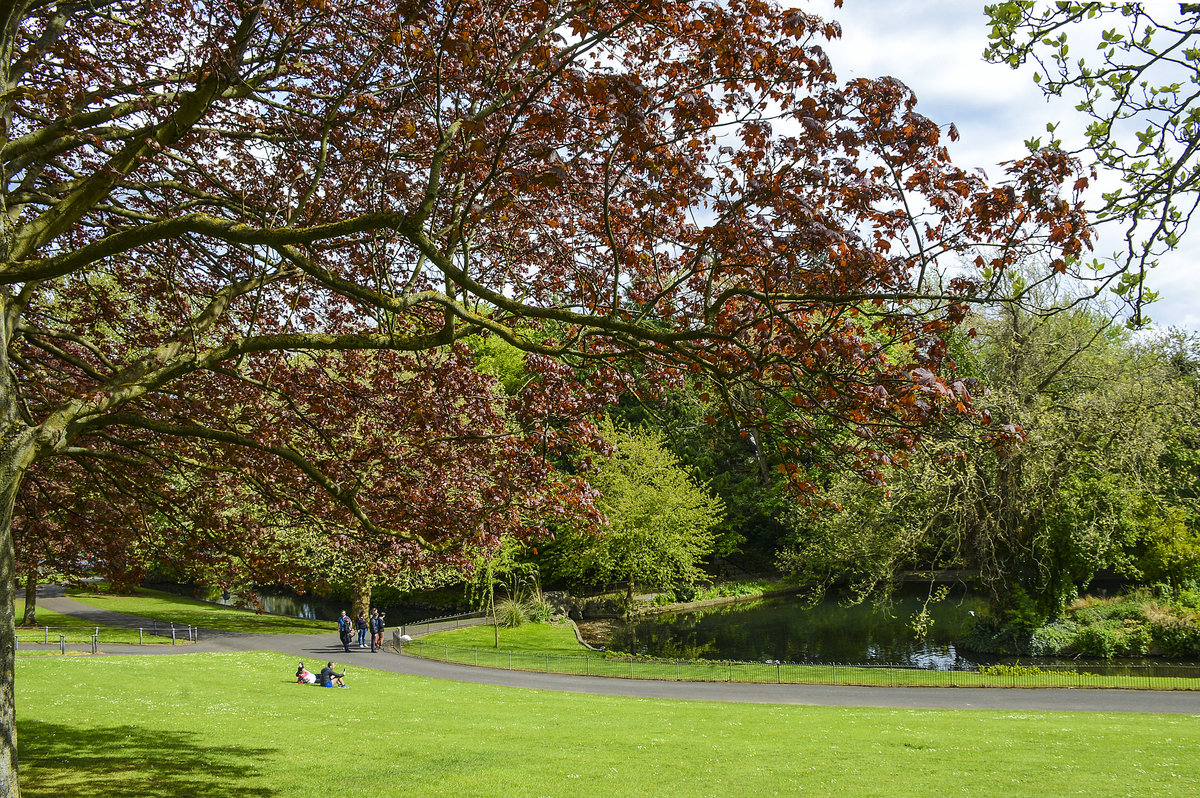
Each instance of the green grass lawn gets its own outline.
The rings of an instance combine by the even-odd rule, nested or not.
[[[25,798],[134,795],[155,798],[275,798],[321,796],[673,796],[845,795],[896,798],[937,795],[1013,796],[1050,795],[1193,797],[1200,793],[1200,717],[1167,715],[877,709],[732,704],[595,696],[441,681],[350,668],[347,691],[294,685],[294,657],[257,651],[249,654],[182,654],[164,657],[40,658],[17,662],[17,712],[22,790]]]
[[[421,637],[404,646],[408,654],[474,665],[571,674],[690,681],[770,682],[880,686],[1005,687],[1093,687],[1200,690],[1200,679],[1172,676],[1107,676],[1069,671],[1005,675],[880,667],[876,668],[818,665],[642,660],[619,656],[609,657],[589,651],[579,645],[569,624],[526,624],[516,629],[501,629],[500,647],[494,648],[492,626],[451,630]]]
[[[65,635],[67,644],[78,644],[90,641],[93,632],[97,626],[82,619],[38,608],[36,615],[38,626],[33,628],[17,627],[16,634],[18,643],[43,643],[58,644],[60,634]],[[146,635],[140,641],[137,630],[133,630],[101,625],[98,629],[100,643],[136,644],[142,642],[149,644],[163,644],[170,645],[171,639]],[[15,602],[15,614],[18,621],[24,616],[24,599],[17,598]],[[22,656],[35,654],[33,651],[20,651]]]
[[[72,589],[66,593],[70,598],[93,607],[162,621],[228,631],[270,634],[329,633],[336,630],[335,624],[282,616],[255,613],[137,587],[131,595],[119,595]]]
[[[528,623],[516,628],[499,628],[499,649],[506,651],[523,651],[563,655],[582,654],[589,651],[578,642],[571,623]],[[490,649],[495,650],[495,639],[494,628],[491,624],[435,633],[419,638],[426,645],[444,644],[456,647]]]

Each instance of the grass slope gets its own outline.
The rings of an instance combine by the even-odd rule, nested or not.
[[[317,796],[681,796],[840,795],[895,798],[949,794],[1000,796],[1054,795],[1192,797],[1200,793],[1200,718],[1183,716],[1029,712],[893,710],[729,704],[592,696],[430,680],[351,668],[347,677],[351,690],[330,690],[293,684],[295,661],[291,656],[260,652],[244,654],[183,654],[166,657],[59,658],[22,660],[17,663],[17,711],[22,787],[25,798],[132,795],[154,798],[277,798]]]
[[[93,607],[162,621],[228,631],[270,634],[331,633],[337,628],[330,622],[320,622],[284,616],[254,613],[138,587],[131,595],[118,595],[82,590],[67,591],[70,598]]]
[[[583,654],[590,651],[577,641],[572,625],[568,622],[556,623],[527,623],[515,628],[499,628],[499,649],[503,651],[529,651],[546,654],[563,655]],[[492,650],[496,649],[494,627],[490,624],[430,634],[419,639],[427,645],[443,644],[455,647],[487,649]]]
[[[137,630],[133,630],[101,625],[99,627],[82,619],[39,608],[36,613],[37,626],[30,628],[16,627],[16,635],[18,643],[43,643],[58,644],[60,634],[65,635],[67,643],[78,643],[90,641],[93,631],[99,628],[99,638],[102,643],[111,643],[134,644],[138,643],[171,645],[170,639],[145,635],[140,638]],[[15,616],[19,621],[24,615],[24,599],[18,598],[14,600]],[[36,652],[21,650],[20,655],[31,655]],[[45,627],[50,627],[48,633]]]

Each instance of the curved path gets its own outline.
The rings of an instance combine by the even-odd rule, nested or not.
[[[565,675],[495,669],[440,662],[385,651],[372,654],[369,650],[353,648],[346,654],[332,629],[327,635],[283,635],[239,633],[202,629],[199,643],[179,646],[105,644],[103,653],[145,655],[263,650],[285,653],[319,664],[334,659],[338,664],[417,676],[520,688],[652,698],[804,705],[944,709],[981,709],[1031,711],[1140,712],[1200,715],[1200,691],[1161,691],[1061,688],[1009,688],[873,687],[663,681]],[[39,606],[58,613],[86,618],[98,624],[121,626],[148,626],[152,621],[94,608],[59,595],[39,597]]]

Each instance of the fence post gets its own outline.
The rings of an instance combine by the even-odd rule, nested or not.
[[[91,653],[94,654],[98,653],[98,632],[92,636],[92,640]]]
[[[171,628],[171,633],[172,645],[174,646],[176,643],[176,638],[174,625],[172,623]]]
[[[44,643],[48,645],[48,637],[49,627],[47,626],[48,627],[44,627]]]
[[[777,676],[777,683],[780,684],[782,683],[781,676],[781,664],[779,660],[776,660]]]
[[[144,629],[140,627],[138,628],[139,634],[139,645],[144,645]]]
[[[60,641],[59,639],[60,645],[60,653],[65,656],[65,637],[64,633],[59,635]]]

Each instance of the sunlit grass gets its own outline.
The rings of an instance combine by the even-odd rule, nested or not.
[[[250,612],[138,587],[131,595],[119,595],[82,590],[67,591],[70,598],[93,607],[183,625],[189,625],[226,631],[268,634],[329,633],[335,630],[334,623]]]
[[[427,635],[419,639],[426,645],[435,645],[443,643],[459,648],[470,648],[499,649],[507,651],[531,651],[544,654],[580,654],[589,650],[577,641],[572,625],[568,622],[555,623],[527,623],[515,628],[500,627],[497,631],[491,624],[470,627]],[[498,632],[499,646],[494,643]]]
[[[898,798],[947,794],[985,796],[1065,795],[1187,797],[1200,793],[1200,723],[1196,717],[1163,715],[804,707],[607,697],[430,680],[350,667],[347,691],[295,685],[293,657],[260,652],[239,654],[183,654],[166,657],[49,658],[17,662],[17,711],[22,789],[25,798],[95,796],[306,798],[310,796],[648,796],[839,795]]]
[[[139,630],[93,624],[83,619],[38,608],[36,613],[37,627],[17,627],[16,636],[18,643],[59,644],[59,634],[64,635],[66,644],[90,643],[93,632],[98,631],[99,643],[137,644],[138,643],[171,645],[170,637],[157,637],[147,634],[139,635]],[[15,602],[15,614],[18,621],[24,616],[24,599],[17,598]],[[20,652],[23,656],[34,652]]]

